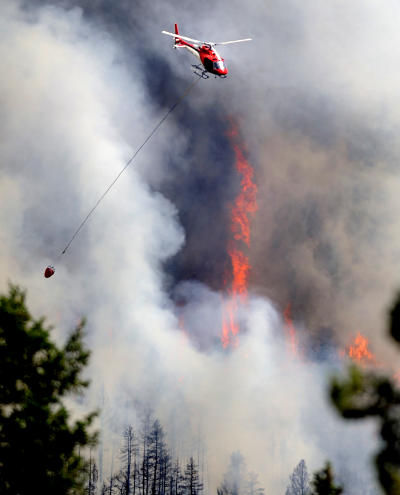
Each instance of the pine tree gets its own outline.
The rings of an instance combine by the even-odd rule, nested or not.
[[[301,460],[295,468],[293,472],[290,476],[290,482],[288,488],[287,486],[286,495],[309,495],[309,478],[305,461]]]
[[[15,286],[10,286],[9,294],[0,298],[0,493],[25,495],[33,493],[67,495],[73,490],[77,493],[82,492],[85,482],[85,463],[77,450],[95,442],[95,436],[87,431],[96,414],[91,414],[79,421],[71,422],[70,415],[63,403],[64,397],[68,394],[80,392],[89,385],[80,375],[88,361],[89,353],[83,346],[82,341],[84,323],[80,324],[68,339],[64,347],[58,348],[50,339],[50,328],[45,328],[44,319],[34,320],[25,305],[25,293]]]
[[[149,450],[150,428],[151,418],[151,414],[147,411],[143,419],[142,426],[141,438],[142,458],[140,470],[140,477],[141,495],[149,495],[150,479],[151,458]]]
[[[94,495],[96,494],[96,490],[98,479],[98,469],[96,463],[92,461],[91,451],[90,453],[89,463],[87,468],[88,476],[87,487],[85,491],[86,491],[87,495]]]
[[[161,458],[165,452],[164,432],[162,427],[159,421],[155,420],[152,425],[148,440],[148,453],[150,461],[151,469],[150,475],[152,479],[151,486],[151,495],[156,495],[159,493],[160,473]]]
[[[123,434],[124,442],[123,446],[121,450],[121,459],[123,463],[122,474],[123,472],[124,484],[125,486],[124,491],[125,495],[131,495],[132,491],[131,489],[132,479],[132,463],[136,446],[135,445],[135,437],[134,432],[132,426],[128,425],[125,429]],[[136,488],[134,485],[134,489]]]
[[[174,464],[170,472],[169,479],[169,495],[181,495],[183,490],[183,476],[181,470],[180,464],[179,463],[179,459],[176,459]]]
[[[168,481],[170,474],[172,470],[171,457],[169,453],[166,444],[162,450],[161,449],[160,456],[160,466],[159,489],[158,493],[162,495],[168,493]]]
[[[203,484],[200,482],[198,469],[192,456],[186,466],[185,473],[183,483],[183,489],[184,487],[183,493],[186,495],[198,495],[202,492],[203,488]]]
[[[344,491],[341,487],[335,485],[334,482],[333,475],[331,467],[328,462],[325,467],[320,471],[314,474],[312,484],[313,488],[312,495],[339,495]]]

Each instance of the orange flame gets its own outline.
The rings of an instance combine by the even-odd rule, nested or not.
[[[256,199],[257,191],[257,187],[253,180],[254,172],[251,166],[245,158],[240,146],[234,142],[233,147],[236,159],[235,164],[237,170],[241,176],[240,191],[234,202],[231,212],[231,229],[233,236],[233,240],[229,243],[228,252],[231,262],[231,286],[227,291],[230,297],[229,301],[223,303],[222,328],[221,342],[225,349],[230,344],[234,346],[238,346],[239,325],[237,321],[237,312],[240,304],[246,303],[247,297],[248,278],[251,267],[248,256],[245,255],[238,244],[238,241],[242,241],[250,248],[250,223],[249,214],[254,214],[257,209]],[[236,125],[232,124],[228,136],[233,140],[238,140],[239,133]]]
[[[238,307],[236,298],[234,294],[233,294],[231,299],[223,303],[223,313],[222,332],[221,341],[224,348],[228,347],[230,343],[232,347],[238,347],[238,340],[239,326],[236,320],[236,315]]]
[[[297,340],[296,331],[291,318],[291,305],[292,304],[288,303],[285,309],[283,314],[289,338],[289,347],[290,351],[293,356],[298,356]]]
[[[368,349],[368,339],[363,336],[358,332],[354,342],[354,345],[349,347],[349,356],[353,359],[359,361],[365,359],[370,360],[374,360],[374,356]]]
[[[244,255],[244,253],[234,248],[229,250],[229,255],[231,259],[232,267],[232,293],[240,298],[242,302],[245,302],[247,298],[247,293],[248,277],[251,266],[250,265],[248,257]]]
[[[344,354],[349,356],[352,360],[357,362],[361,364],[377,364],[376,359],[373,353],[368,348],[369,344],[368,339],[358,332],[354,340],[353,344],[348,347],[345,351]]]
[[[382,363],[378,361],[373,353],[368,348],[369,344],[368,339],[358,332],[353,344],[346,349],[340,352],[339,354],[341,357],[348,356],[354,361],[363,366],[372,366],[375,368],[380,368],[384,367]],[[400,369],[394,373],[392,372],[391,376],[397,386],[400,386]]]
[[[257,186],[253,182],[254,171],[248,162],[245,159],[241,150],[238,145],[234,145],[234,149],[236,157],[236,167],[238,171],[242,176],[241,183],[241,192],[237,197],[232,208],[231,225],[231,229],[236,240],[243,240],[250,247],[250,221],[248,215],[250,213],[255,213],[257,209],[256,197],[257,193]]]

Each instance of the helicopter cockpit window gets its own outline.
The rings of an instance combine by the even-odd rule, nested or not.
[[[213,64],[212,60],[206,57],[203,62],[204,66],[206,70],[211,71],[213,70]]]
[[[218,61],[214,62],[214,69],[221,70],[225,69],[224,68],[224,63],[221,61]]]

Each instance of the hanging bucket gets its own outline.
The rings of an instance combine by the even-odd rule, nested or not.
[[[53,266],[49,265],[50,266],[47,266],[44,272],[44,277],[46,278],[50,278],[55,272],[55,268]]]

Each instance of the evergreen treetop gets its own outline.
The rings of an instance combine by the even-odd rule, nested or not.
[[[82,379],[81,374],[88,361],[89,353],[82,344],[84,321],[73,331],[62,348],[58,348],[50,338],[50,328],[44,327],[44,319],[34,320],[26,307],[25,294],[19,287],[10,285],[9,294],[0,296],[0,493],[17,494],[21,495],[35,493],[60,495],[79,492],[83,488],[85,463],[79,454],[79,449],[95,442],[95,435],[87,431],[94,418],[93,413],[78,421],[71,421],[69,412],[63,404],[63,400],[67,394],[80,392],[88,386],[88,382]]]

